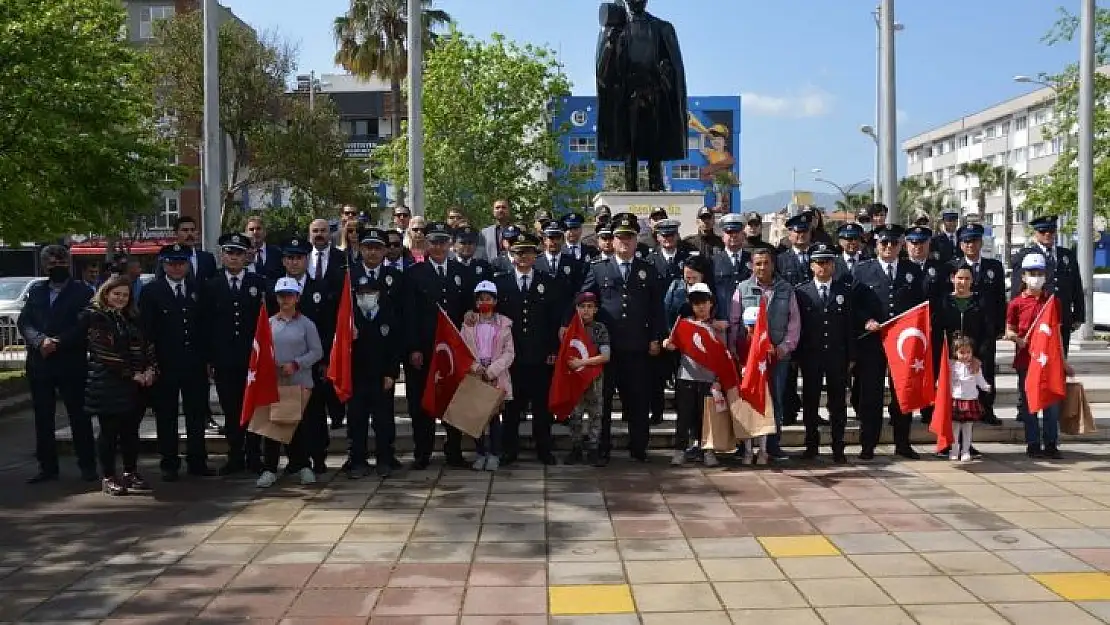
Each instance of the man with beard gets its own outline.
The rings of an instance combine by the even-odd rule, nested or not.
[[[217,264],[214,255],[198,248],[198,228],[196,220],[189,216],[182,216],[174,223],[174,230],[177,244],[192,250],[192,254],[189,259],[189,277],[202,284],[217,273]],[[155,270],[156,277],[161,278],[165,273],[160,264]]]
[[[494,201],[492,212],[495,223],[482,229],[477,246],[476,257],[491,262],[496,258],[503,255],[502,242],[504,230],[512,224],[512,216],[510,204],[507,199],[501,198]]]
[[[326,412],[331,417],[331,429],[340,429],[344,427],[345,407],[335,394],[334,387],[325,375],[328,364],[335,331],[340,294],[343,288],[345,275],[348,270],[348,255],[331,244],[329,223],[323,219],[316,219],[310,223],[309,230],[310,240],[313,247],[307,259],[307,273],[319,290],[312,294],[319,316],[315,317],[310,316],[316,325],[324,352],[323,357],[314,368],[314,385],[306,411],[322,415]],[[307,294],[302,292],[300,299],[304,300]],[[322,468],[322,461],[317,468]]]

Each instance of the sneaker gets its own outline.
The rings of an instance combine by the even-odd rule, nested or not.
[[[102,481],[102,489],[104,493],[113,496],[124,496],[128,494],[128,491],[124,484],[120,481],[113,477],[105,477]]]
[[[137,473],[125,473],[122,477],[122,481],[128,492],[138,494],[148,494],[152,492],[151,486]]]
[[[472,469],[476,471],[481,471],[485,470],[487,462],[487,458],[493,457],[479,454],[472,465]]]
[[[306,467],[300,470],[298,474],[300,478],[300,483],[303,485],[311,485],[316,483],[316,472],[312,468]]]
[[[492,472],[499,469],[500,464],[498,456],[494,455],[487,456],[487,458],[485,463],[484,470]]]
[[[278,479],[276,472],[265,470],[259,477],[256,483],[256,487],[261,488],[267,488],[274,485]]]
[[[684,465],[686,461],[686,452],[683,450],[679,450],[674,452],[670,465],[674,467],[679,467]]]
[[[960,455],[958,450],[954,449],[948,453],[948,460],[954,462],[960,460]]]
[[[704,450],[703,455],[703,462],[706,467],[714,467],[718,466],[719,462],[717,459],[713,450]]]
[[[753,451],[749,448],[744,451],[742,459],[742,464],[747,465],[753,465],[755,459]]]
[[[963,462],[969,462],[973,460],[973,455],[969,452],[965,452],[960,456],[960,460]]]

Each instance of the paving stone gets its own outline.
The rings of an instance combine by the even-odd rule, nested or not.
[[[965,530],[963,534],[982,547],[991,550],[1030,550],[1049,549],[1050,545],[1027,531],[1020,529],[1001,529],[997,530],[971,531]]]
[[[936,604],[932,605],[908,605],[903,608],[921,625],[1008,625],[1008,621],[986,605],[980,604],[959,604],[955,605]]]
[[[880,607],[849,607],[819,608],[818,613],[827,625],[918,625],[910,615],[905,612],[902,608],[893,606],[884,606]]]
[[[685,540],[679,539],[661,539],[659,540],[626,540],[618,541],[621,557],[625,560],[668,560],[690,558],[694,557],[693,553]]]
[[[610,584],[626,584],[626,579],[624,569],[619,561],[612,562],[552,562],[548,564],[548,577],[550,585],[587,585]]]
[[[954,577],[955,581],[964,587],[984,602],[993,603],[1028,601],[1057,601],[1058,597],[1032,578],[1024,575],[971,575]]]
[[[374,619],[380,616],[453,615],[457,615],[461,609],[464,592],[462,588],[387,588],[382,591],[373,612]]]
[[[479,562],[472,564],[467,582],[471,586],[547,586],[547,565],[540,563],[520,563],[516,562],[498,563]]]
[[[733,625],[728,613],[722,611],[718,612],[698,611],[700,612],[676,612],[646,613],[641,615],[643,625],[672,625],[676,623],[698,623],[698,625]]]
[[[1061,597],[1070,601],[1110,601],[1110,574],[1099,572],[1085,572],[1081,573],[1048,573],[1036,574],[1031,577],[1044,585]]]
[[[917,554],[860,554],[849,556],[851,561],[868,576],[873,578],[880,577],[938,575],[942,574],[926,560]]]
[[[987,552],[940,552],[920,554],[935,567],[946,575],[997,574],[1014,573],[1016,569],[997,555]]]
[[[625,569],[629,582],[634,585],[634,592],[636,584],[650,584],[704,582],[708,579],[696,560],[690,558],[685,560],[659,561],[631,561],[625,562]],[[677,607],[675,611],[681,611]]]
[[[505,588],[483,587],[475,587],[469,589],[466,594],[462,610],[464,614],[511,615],[547,614],[547,592],[545,588],[531,587],[511,587]]]
[[[214,597],[200,615],[200,619],[223,619],[227,620],[238,619],[277,617],[283,616],[298,596],[298,591],[291,589],[275,589],[262,592],[250,589],[230,589]],[[311,614],[311,616],[327,616],[331,614]]]
[[[399,559],[407,543],[401,542],[354,542],[340,541],[327,556],[326,561],[330,563],[394,562]]]
[[[1073,555],[1094,567],[1103,570],[1110,570],[1110,549],[1072,549],[1068,551]]]
[[[710,611],[721,610],[722,606],[709,583],[670,583],[668,584],[633,584],[632,589],[637,609],[641,612]]]
[[[419,543],[411,542],[405,548],[401,555],[401,562],[468,562],[473,558],[475,544],[471,542],[452,543],[448,542],[437,542]]]
[[[688,541],[698,558],[703,559],[760,557],[765,555],[765,551],[757,539],[749,537],[737,537],[733,538],[693,538]]]
[[[1057,547],[1065,549],[1094,548],[1110,548],[1110,537],[1095,530],[1084,528],[1074,529],[1036,529],[1031,531],[1043,540]]]
[[[767,580],[780,580],[785,579],[784,574],[772,559],[763,557],[751,558],[701,559],[700,564],[710,581],[717,582]]]
[[[1039,550],[1030,550],[1014,551],[1002,550],[994,552],[999,556],[1024,573],[1084,572],[1094,570],[1090,565],[1064,551],[1055,549],[1043,549]]]
[[[575,585],[569,586],[553,585],[548,588],[550,614],[554,616],[575,615],[630,614],[638,621],[634,614],[635,608],[630,588],[626,585]],[[582,623],[590,622],[583,619]],[[578,621],[571,621],[577,625]]]
[[[252,563],[259,564],[318,564],[323,562],[333,550],[333,544],[271,544],[258,551],[257,555],[253,558]]]
[[[106,588],[96,591],[70,591],[59,593],[40,603],[28,612],[25,616],[26,621],[71,621],[84,619],[97,620],[108,616],[135,594],[136,590],[118,590]]]
[[[228,584],[229,588],[241,590],[250,589],[291,588],[302,588],[319,566],[315,564],[290,564],[256,565],[246,565],[241,572]]]
[[[823,625],[822,621],[815,610],[808,608],[792,608],[788,609],[730,610],[729,615],[734,623],[757,623],[761,625]]]
[[[1007,603],[991,604],[992,608],[998,612],[1013,625],[1043,625],[1047,623],[1058,623],[1070,625],[1099,625],[1101,622],[1074,604],[1061,602],[1051,603]]]
[[[544,541],[546,537],[545,532],[545,526],[542,522],[532,524],[482,524],[481,529],[480,542],[529,542]]]
[[[553,562],[560,561],[621,561],[616,541],[570,541],[548,540],[548,559]]]
[[[807,607],[806,601],[794,585],[786,581],[745,581],[743,582],[715,582],[713,586],[725,607],[731,610],[736,609],[755,609]]]
[[[899,605],[919,604],[977,603],[977,599],[947,576],[920,576],[918,577],[878,577],[873,580]]]
[[[868,578],[847,578],[845,579],[827,579],[799,580],[794,582],[809,604],[814,607],[869,606],[885,605],[893,603],[880,587]]]

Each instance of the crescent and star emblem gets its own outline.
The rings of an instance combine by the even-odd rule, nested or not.
[[[897,342],[897,351],[900,358],[905,362],[907,361],[903,348],[906,341],[912,338],[919,338],[924,346],[928,342],[925,335],[919,328],[907,328],[900,333]],[[924,361],[921,359],[914,359],[911,368],[915,371],[920,371],[924,370]]]
[[[1052,336],[1052,330],[1049,325],[1045,323],[1041,323],[1039,327],[1039,331],[1048,336]]]
[[[583,342],[577,338],[570,341],[569,346],[577,352],[577,359],[584,360],[590,357],[588,350]],[[573,368],[574,371],[580,371],[585,368],[580,366],[581,367]]]
[[[455,372],[455,365],[452,352],[446,343],[437,343],[434,349],[434,353],[442,352],[446,355],[451,368],[446,375],[451,377]],[[441,372],[437,370],[434,377],[435,382],[437,383],[445,377]]]
[[[696,348],[704,353],[708,353],[704,343],[704,340],[701,333],[696,332],[693,336],[693,342]]]

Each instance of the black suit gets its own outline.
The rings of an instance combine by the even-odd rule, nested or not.
[[[344,280],[344,275],[347,270],[349,261],[347,253],[333,246],[329,246],[326,252],[325,270],[321,276],[317,276],[316,267],[316,260],[320,251],[313,248],[306,259],[306,268],[308,277],[324,283],[324,290],[336,294],[341,290]],[[325,355],[330,348],[330,343],[324,343]]]
[[[490,262],[484,259],[473,257],[465,261],[461,259],[455,258],[461,267],[468,271],[467,282],[476,285],[479,281],[492,281],[496,272]]]
[[[87,332],[84,319],[84,312],[94,293],[86,286],[70,279],[56,294],[51,302],[52,290],[50,284],[44,281],[31,286],[16,325],[26,344],[26,369],[33,403],[36,437],[36,457],[43,474],[55,475],[59,472],[55,433],[55,413],[58,394],[65,405],[73,436],[73,443],[79,466],[84,472],[96,472],[95,447],[91,419],[84,411],[84,398],[87,363]],[[57,348],[50,356],[43,356],[40,349],[46,338],[54,338]]]
[[[854,282],[853,273],[855,266],[868,258],[862,251],[854,257],[851,263],[845,256],[843,252],[837,256],[835,261],[833,279],[836,281],[842,281],[850,285]]]
[[[649,400],[649,410],[652,423],[658,424],[662,422],[665,405],[665,387],[674,376],[678,361],[678,354],[674,352],[662,351],[651,359],[653,379]],[[665,257],[661,245],[652,250],[647,259],[653,264],[660,279],[660,292],[665,294],[668,288],[674,280],[681,278],[683,263],[690,255],[691,251],[698,252],[680,243],[676,248],[670,260]],[[705,276],[706,281],[710,280],[710,276]]]
[[[852,287],[844,281],[831,280],[826,289],[824,300],[816,283],[811,280],[797,287],[796,294],[801,320],[801,333],[795,354],[800,355],[800,368],[803,381],[802,411],[806,432],[805,437],[807,451],[816,452],[820,442],[818,408],[823,384],[827,395],[827,408],[831,426],[832,448],[835,453],[842,453],[844,448],[844,434],[847,417],[846,391],[849,365],[855,358],[856,325],[852,307]]]
[[[353,312],[358,337],[354,342],[352,353],[352,375],[355,391],[349,403],[348,436],[350,443],[348,464],[353,471],[367,462],[367,442],[371,420],[375,437],[377,463],[388,466],[394,457],[394,446],[396,435],[393,388],[385,390],[383,384],[386,377],[395,381],[399,378],[403,352],[403,335],[395,309],[379,299],[379,308],[372,319],[356,306]]]
[[[299,311],[315,323],[323,350],[323,358],[311,369],[314,385],[304,412],[302,432],[306,434],[295,439],[295,443],[302,445],[303,451],[299,456],[294,451],[290,454],[301,462],[306,458],[318,469],[325,467],[326,456],[330,441],[327,414],[331,415],[332,425],[340,428],[345,416],[345,407],[336,395],[333,386],[326,376],[336,328],[339,300],[341,296],[342,282],[339,289],[333,290],[329,284],[305,277],[298,305]]]
[[[738,252],[730,252],[726,249],[718,251],[712,258],[714,273],[713,279],[716,295],[717,319],[728,320],[733,295],[738,285],[751,277],[751,255],[746,249],[742,249]]]
[[[920,268],[915,264],[904,259],[898,261],[894,282],[890,280],[880,260],[872,259],[857,265],[853,275],[855,280],[853,305],[856,322],[854,331],[863,332],[867,320],[874,320],[881,324],[925,301],[924,280]],[[857,346],[856,380],[858,397],[858,417],[861,429],[860,435],[862,451],[873,453],[881,435],[884,382],[888,378],[887,359],[878,332],[872,332],[860,339]],[[899,451],[910,451],[910,415],[902,413],[896,397],[892,395],[889,408],[896,447]]]
[[[952,239],[947,233],[940,231],[932,237],[930,247],[933,258],[943,263],[949,263],[956,259],[960,258],[963,254],[959,246],[958,240],[953,233]]]
[[[248,265],[247,269],[252,272],[258,273],[268,280],[275,280],[281,277],[286,273],[282,261],[282,252],[280,248],[274,245],[266,244],[255,251],[255,261]]]
[[[575,257],[575,259],[587,264],[600,256],[600,249],[595,245],[588,243],[583,239],[577,244],[578,250],[576,255],[571,249],[573,244],[567,243],[564,245],[563,252]]]
[[[201,284],[202,284],[217,274],[219,270],[217,264],[215,256],[211,253],[203,250],[194,249],[194,256],[189,262],[189,268],[187,277]],[[160,279],[165,277],[164,269],[159,262],[155,269],[155,277]]]
[[[402,310],[405,317],[406,381],[406,392],[413,431],[415,457],[417,461],[428,461],[433,451],[435,432],[435,419],[424,411],[421,402],[427,380],[438,318],[438,307],[442,307],[456,327],[461,326],[462,318],[473,302],[473,285],[467,282],[471,274],[455,261],[446,260],[446,275],[440,277],[434,264],[427,259],[405,270],[402,281]],[[445,452],[450,463],[461,462],[461,433],[453,427],[445,426],[447,437]],[[412,354],[420,354],[422,359],[421,367],[413,367],[411,359]]]
[[[342,426],[345,418],[345,406],[337,397],[333,385],[324,375],[328,365],[335,329],[338,304],[349,262],[348,253],[331,245],[327,251],[326,269],[318,280],[314,264],[307,265],[307,274],[320,296],[320,301],[316,303],[318,311],[315,316],[307,315],[316,323],[324,352],[322,360],[313,368],[314,386],[305,414],[319,415],[322,421],[323,432],[317,434],[323,436],[325,441],[329,438],[327,431],[325,412],[330,415],[332,426],[337,428]],[[315,263],[319,251],[314,248],[309,253],[309,258]],[[322,466],[323,460],[319,455],[313,460]],[[306,300],[306,294],[302,293],[301,301]],[[319,453],[326,453],[326,442],[324,451]]]
[[[805,254],[805,259],[799,258],[799,254],[792,247],[788,247],[778,251],[775,262],[776,266],[776,271],[781,278],[792,285],[797,286],[808,280],[812,280],[812,274],[808,260],[808,254]]]
[[[1046,269],[1045,292],[1051,295],[1056,295],[1060,303],[1061,317],[1061,337],[1066,356],[1068,352],[1073,325],[1086,322],[1085,301],[1082,280],[1076,255],[1072,249],[1053,246],[1050,252],[1035,243],[1020,250],[1013,259],[1010,295],[1011,299],[1017,296],[1022,291],[1021,264],[1025,256],[1030,253],[1040,253],[1045,255]]]
[[[228,469],[261,468],[260,441],[253,435],[248,446],[246,431],[240,424],[249,361],[260,307],[264,305],[267,286],[265,280],[256,274],[243,271],[237,295],[231,291],[227,271],[222,271],[200,286],[201,318],[207,345],[207,362],[213,367],[216,388],[225,421],[225,435],[229,448]]]
[[[552,277],[561,293],[577,293],[585,277],[585,272],[590,264],[577,260],[569,254],[561,253],[557,256],[555,266],[551,263],[546,252],[538,254],[534,267],[534,270]],[[565,301],[560,301],[561,312],[567,309],[570,304]]]
[[[156,416],[158,445],[163,473],[176,474],[180,467],[179,448],[179,404],[184,409],[186,432],[186,456],[189,472],[200,473],[207,469],[205,430],[208,413],[209,384],[205,364],[205,328],[200,321],[201,304],[196,283],[186,278],[180,283],[182,294],[180,299],[167,280],[162,277],[147,285],[142,291],[140,309],[143,335],[153,343],[160,372],[150,393],[151,403]]]

